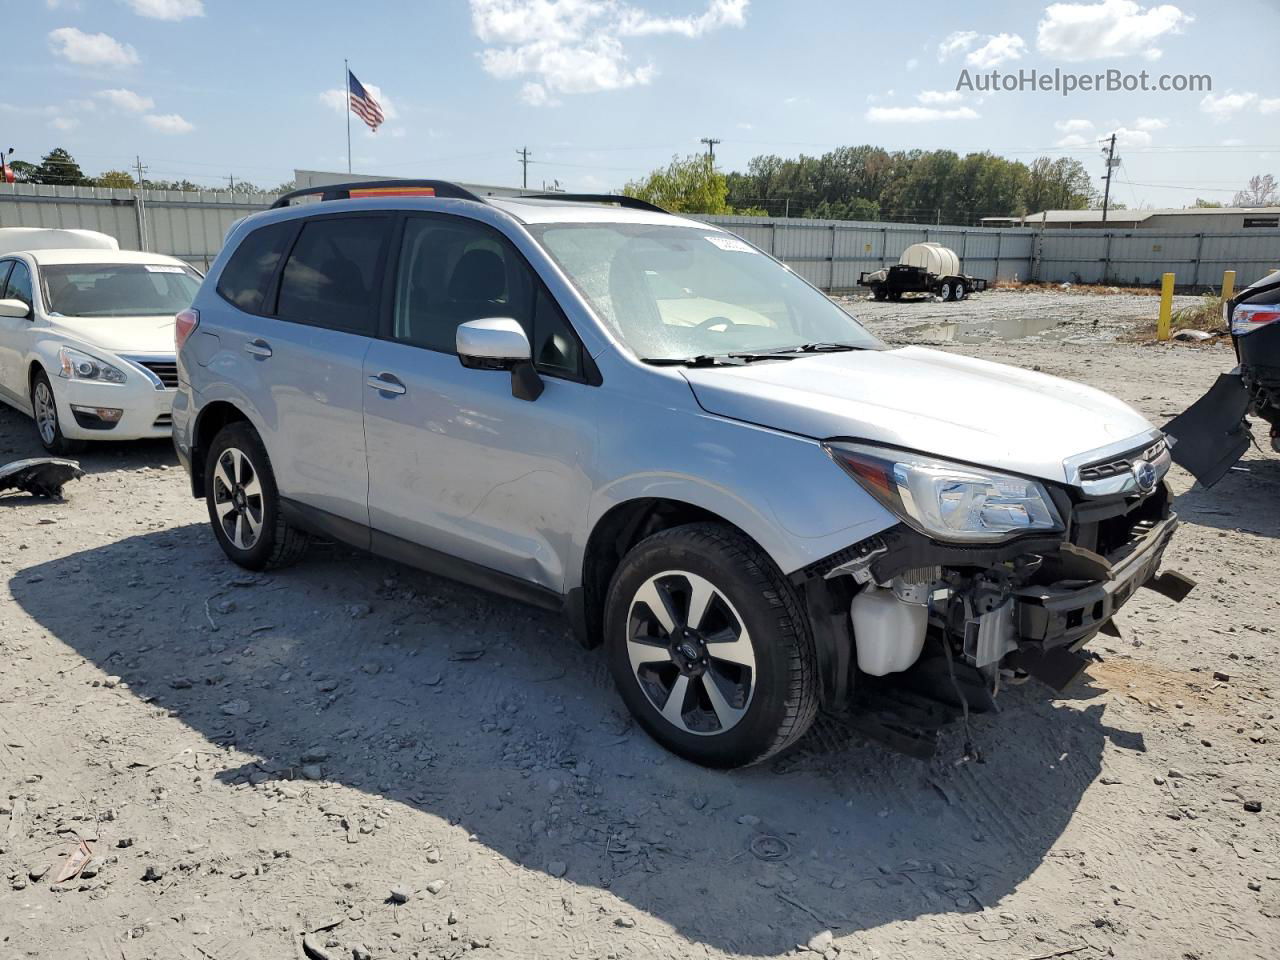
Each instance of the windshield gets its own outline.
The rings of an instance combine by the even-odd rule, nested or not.
[[[816,344],[878,349],[884,346],[849,314],[782,265],[735,236],[716,231],[679,226],[610,223],[540,224],[529,228],[613,331],[642,359],[668,361],[741,352],[782,352]]]
[[[200,283],[199,275],[189,267],[172,264],[58,264],[42,266],[41,272],[47,310],[50,316],[90,317],[158,316],[175,314],[191,305]]]

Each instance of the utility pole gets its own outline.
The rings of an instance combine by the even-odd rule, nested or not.
[[[230,192],[234,193],[235,188],[234,175],[230,175],[226,178],[229,182],[229,188]]]
[[[527,146],[516,151],[522,165],[522,189],[527,189],[527,168],[530,161],[530,155]]]
[[[139,236],[139,249],[144,251],[148,249],[147,225],[144,198],[144,176],[147,169],[142,162],[140,156],[136,156],[136,165],[138,189],[136,205],[137,221]]]
[[[1101,223],[1107,223],[1110,187],[1114,168],[1119,165],[1119,159],[1115,157],[1116,136],[1113,132],[1109,139],[1109,146],[1106,151],[1107,155],[1103,205]]]
[[[714,151],[714,146],[722,142],[720,139],[708,137],[700,138],[701,143],[706,145],[708,149],[708,155],[713,167],[715,162]]]

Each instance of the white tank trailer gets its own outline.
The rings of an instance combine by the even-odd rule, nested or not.
[[[965,300],[969,293],[984,290],[987,284],[985,279],[966,275],[961,272],[960,259],[954,251],[937,243],[925,242],[911,245],[904,250],[897,265],[871,272],[860,273],[859,285],[870,288],[873,298],[879,300],[901,300],[904,294],[925,293],[945,301]]]

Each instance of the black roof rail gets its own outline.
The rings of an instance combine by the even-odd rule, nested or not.
[[[355,190],[358,194],[366,190],[372,195],[394,196],[397,189],[404,189],[407,195],[424,195],[423,191],[430,189],[436,197],[484,202],[481,197],[453,183],[439,180],[415,179],[391,179],[330,184],[294,190],[281,196],[272,204],[271,209],[286,207],[296,198],[319,194],[322,201],[349,199]]]
[[[625,195],[607,194],[583,194],[555,192],[551,193],[522,194],[519,199],[541,199],[577,202],[610,203],[629,208],[661,213],[669,213],[665,209],[651,202]]]

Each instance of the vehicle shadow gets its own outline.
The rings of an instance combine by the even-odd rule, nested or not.
[[[177,464],[177,459],[171,440],[166,438],[130,441],[105,441],[91,443],[84,452],[72,456],[86,473],[92,474]],[[0,467],[14,460],[48,456],[38,440],[34,423],[29,417],[6,405],[0,405]],[[5,500],[0,493],[0,504]]]
[[[1243,460],[1211,488],[1197,484],[1174,500],[1174,509],[1184,521],[1227,531],[1242,531],[1265,537],[1280,538],[1280,456],[1270,453],[1254,453]]]
[[[316,776],[459,826],[502,861],[559,875],[583,889],[605,889],[694,943],[757,956],[781,954],[828,927],[839,936],[929,914],[968,914],[996,905],[1033,873],[1069,823],[1083,793],[1099,775],[1106,740],[1121,749],[1144,750],[1141,734],[1108,727],[1102,705],[1053,702],[1030,684],[1007,691],[1000,714],[974,717],[973,734],[984,761],[958,764],[963,733],[948,729],[934,763],[915,761],[857,739],[838,723],[823,721],[793,750],[769,764],[732,773],[706,770],[675,759],[653,743],[626,718],[599,654],[577,648],[560,618],[341,548],[320,546],[298,567],[264,576],[249,575],[225,562],[205,526],[192,524],[132,537],[20,570],[8,582],[16,603],[52,636],[127,685],[140,710],[160,708],[209,741],[259,758],[219,772],[205,800],[281,788],[280,780]],[[401,863],[381,866],[405,874],[422,868],[422,852],[409,834]],[[206,584],[195,592],[169,589],[173,568],[185,571],[179,584]],[[340,846],[354,863],[365,848]]]

